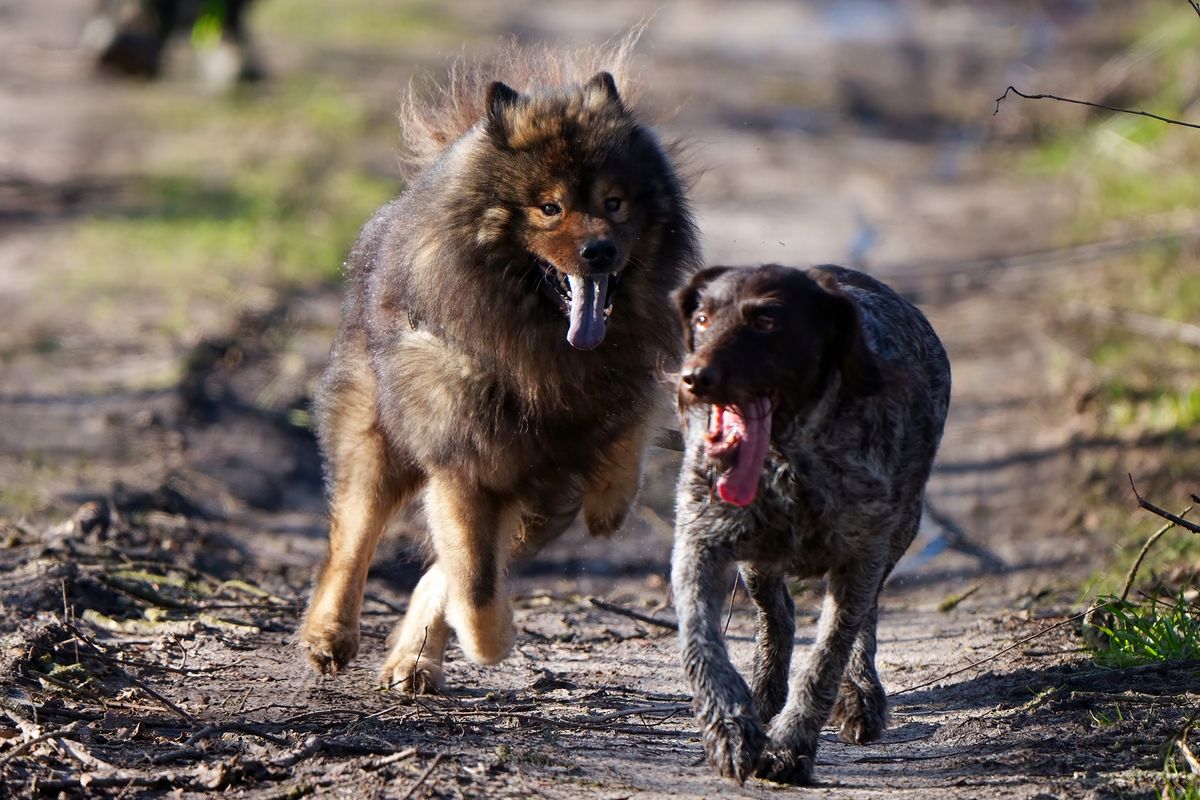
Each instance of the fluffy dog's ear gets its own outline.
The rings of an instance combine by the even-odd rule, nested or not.
[[[495,81],[488,87],[485,100],[487,115],[487,131],[500,145],[507,145],[510,125],[508,113],[517,103],[520,97],[516,91],[501,81]]]
[[[692,316],[698,306],[701,292],[703,287],[722,274],[729,271],[730,267],[717,266],[701,270],[694,275],[687,285],[680,289],[675,295],[676,305],[680,318],[686,349],[690,351],[693,347],[693,339],[691,321]]]
[[[614,78],[608,71],[601,71],[591,78],[584,86],[584,93],[589,106],[596,107],[608,103],[623,107]]]
[[[884,379],[877,358],[867,345],[863,334],[861,318],[858,307],[853,299],[836,288],[835,282],[818,279],[818,283],[828,292],[833,323],[833,346],[836,353],[837,364],[845,389],[852,395],[865,397],[877,394],[883,389]]]

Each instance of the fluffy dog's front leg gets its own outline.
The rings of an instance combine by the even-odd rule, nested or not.
[[[830,717],[841,680],[860,630],[874,602],[884,567],[878,560],[865,559],[833,571],[829,574],[829,586],[818,626],[816,641],[810,651],[807,667],[793,678],[787,703],[768,728],[770,741],[757,770],[759,776],[780,782],[798,784],[811,783],[818,733]]]
[[[465,654],[475,662],[495,663],[507,656],[513,641],[512,614],[506,583],[506,570],[514,530],[520,516],[515,507],[484,488],[471,484],[452,474],[436,473],[430,476],[426,500],[430,531],[438,566],[445,577],[446,619],[456,632]]]
[[[640,490],[647,435],[648,425],[640,424],[613,443],[599,455],[600,466],[585,488],[583,503],[584,520],[591,535],[605,537],[617,531],[624,522]]]
[[[702,533],[681,526],[677,529],[672,561],[672,583],[678,618],[684,670],[693,694],[693,706],[709,763],[721,775],[743,782],[751,773],[765,743],[763,731],[755,711],[749,688],[730,662],[719,628],[720,606],[731,558],[727,551],[697,540]]]
[[[374,425],[373,397],[348,391],[328,403],[338,403],[339,414],[332,416],[323,434],[330,479],[330,527],[328,551],[306,611],[298,638],[314,667],[323,673],[334,674],[356,655],[359,643],[359,619],[365,582],[378,541],[394,510],[418,489],[423,477],[414,469],[396,469],[389,458],[385,442]]]
[[[388,689],[395,688],[418,694],[437,694],[445,687],[442,667],[449,630],[445,617],[447,597],[447,581],[439,563],[435,562],[414,588],[407,612],[393,634],[390,651],[380,675],[381,686]]]

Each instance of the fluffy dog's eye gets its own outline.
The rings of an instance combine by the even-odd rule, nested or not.
[[[703,331],[709,326],[710,321],[708,316],[702,312],[695,315],[693,322],[694,327],[698,330]]]
[[[540,206],[540,210],[543,215],[553,217],[551,216],[556,216],[562,213],[562,209],[560,205],[556,203],[545,203]]]
[[[609,197],[604,200],[604,207],[607,213],[615,213],[623,206],[623,200],[619,197]]]
[[[768,314],[758,314],[751,319],[750,326],[755,331],[766,333],[773,332],[777,327],[777,320],[774,315]]]

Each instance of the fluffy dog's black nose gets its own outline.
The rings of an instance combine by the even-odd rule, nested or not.
[[[717,382],[716,370],[709,366],[684,368],[681,377],[681,382],[687,390],[697,397],[703,397],[710,392]]]
[[[610,239],[598,239],[585,242],[580,249],[580,256],[593,272],[606,272],[612,269],[615,264],[618,253],[617,247]]]

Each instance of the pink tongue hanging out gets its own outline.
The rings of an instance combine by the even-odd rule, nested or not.
[[[725,466],[716,483],[717,493],[723,501],[742,507],[749,505],[754,499],[770,441],[771,402],[763,396],[742,407],[735,405],[713,405],[706,440],[709,458]]]

